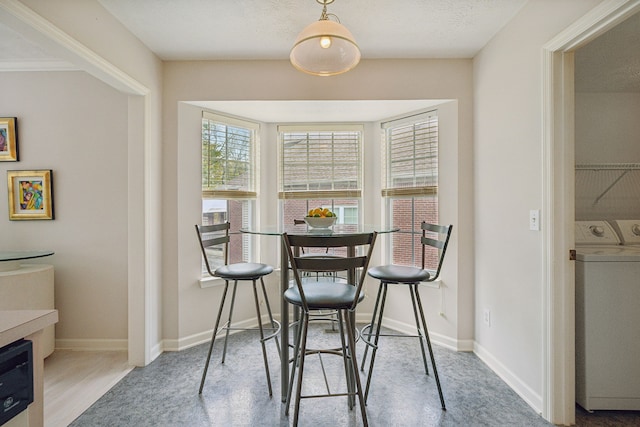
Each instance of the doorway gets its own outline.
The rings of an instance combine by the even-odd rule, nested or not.
[[[574,52],[640,10],[640,0],[621,1],[609,0],[602,3],[552,40],[543,49],[543,85],[544,185],[543,196],[544,212],[550,223],[543,237],[545,282],[544,297],[544,373],[544,417],[554,423],[567,425],[575,423],[575,301],[574,286],[575,282],[574,265],[569,256],[569,251],[574,247],[575,189],[574,179],[575,157],[575,145],[574,122],[575,117],[574,88]]]

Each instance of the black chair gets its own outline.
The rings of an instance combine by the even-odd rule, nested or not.
[[[364,297],[362,289],[369,261],[377,235],[375,232],[340,236],[297,236],[284,233],[283,237],[291,265],[295,285],[287,289],[284,294],[284,300],[300,309],[301,313],[297,326],[293,358],[285,413],[288,415],[292,397],[294,379],[297,371],[297,383],[295,395],[295,404],[293,425],[297,427],[301,399],[340,396],[347,396],[349,408],[353,408],[357,395],[364,425],[368,425],[363,394],[357,367],[355,352],[355,317],[354,312],[357,305]],[[315,352],[342,355],[346,377],[347,391],[342,393],[330,391],[327,384],[327,394],[301,395],[306,356]],[[318,310],[336,310],[338,314],[338,324],[341,341],[341,349],[307,349],[307,335],[311,313]],[[299,250],[303,247],[310,248],[329,248],[344,247],[349,248],[346,257],[317,258],[301,255]],[[329,277],[312,282],[304,281],[302,277],[305,272],[347,272],[350,283],[335,281]],[[355,255],[359,247],[367,250],[365,255]],[[361,269],[358,279],[356,269]]]
[[[228,339],[230,330],[259,330],[265,369],[270,397],[272,394],[272,388],[265,342],[274,337],[279,353],[280,347],[277,337],[280,331],[280,323],[274,320],[265,287],[263,277],[273,272],[273,267],[260,263],[228,263],[230,236],[230,222],[218,224],[205,226],[195,226],[202,253],[208,273],[212,276],[224,279],[225,285],[218,311],[198,394],[202,394],[216,336],[222,331],[226,331],[224,347],[221,364],[225,361]],[[238,281],[251,281],[253,285],[253,290],[258,328],[234,328],[231,324],[236,295]],[[263,328],[257,286],[257,279],[259,278],[271,328]],[[219,327],[229,287],[230,280],[234,282],[227,323]],[[219,267],[212,270],[207,252],[218,250],[223,261]],[[271,333],[265,336],[265,331]]]
[[[365,401],[367,400],[380,336],[410,337],[419,338],[425,371],[428,376],[429,372],[425,352],[424,341],[426,341],[428,348],[442,408],[446,409],[445,403],[433,353],[418,287],[421,282],[431,282],[436,280],[439,276],[452,230],[452,225],[444,226],[421,222],[422,268],[397,265],[388,265],[373,267],[368,271],[369,276],[381,281],[375,304],[371,322],[362,329],[362,338],[366,345],[361,366],[363,372],[369,346],[372,350],[367,379],[365,393]],[[416,325],[417,335],[380,334],[380,331],[384,312],[388,284],[397,284],[409,286]],[[429,247],[436,248],[438,252],[437,259],[437,267],[433,270],[425,267]],[[430,237],[433,232],[437,236]],[[373,341],[370,340],[373,334]]]

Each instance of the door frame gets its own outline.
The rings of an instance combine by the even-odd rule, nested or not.
[[[605,0],[546,44],[543,48],[543,218],[550,218],[543,234],[544,287],[543,292],[543,376],[543,417],[555,424],[572,425],[575,421],[575,279],[574,262],[569,259],[569,250],[574,247],[575,193],[574,119],[575,115],[574,94],[574,50],[588,43],[630,16],[640,11],[640,0]]]

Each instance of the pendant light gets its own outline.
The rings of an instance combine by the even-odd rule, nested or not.
[[[360,51],[350,31],[340,23],[336,15],[327,13],[327,5],[333,3],[335,0],[315,0],[324,6],[319,20],[307,26],[298,36],[290,53],[290,61],[295,68],[306,73],[319,76],[331,76],[346,72],[354,68],[358,63],[361,56]],[[329,21],[329,16],[333,17],[339,22]]]

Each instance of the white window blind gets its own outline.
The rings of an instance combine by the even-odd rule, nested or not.
[[[256,196],[255,188],[256,164],[255,160],[256,146],[257,124],[203,112],[202,127],[202,188],[203,198],[251,198]]]
[[[361,194],[361,146],[363,127],[359,125],[346,126],[342,125],[317,125],[313,126],[278,126],[281,151],[280,155],[279,192],[279,199],[302,199],[325,198],[329,199],[346,198],[359,198]]]
[[[382,196],[406,196],[429,195],[437,194],[438,176],[438,118],[436,112],[429,112],[384,123],[383,127],[386,143],[386,181],[382,192]]]

